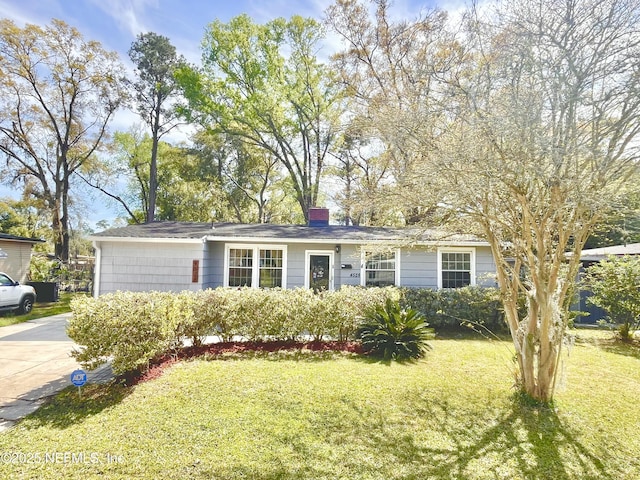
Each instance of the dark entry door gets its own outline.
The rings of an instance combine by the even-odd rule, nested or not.
[[[308,273],[309,275],[309,287],[313,289],[316,292],[323,290],[330,290],[330,256],[327,254],[311,254],[309,257],[309,262],[310,268]]]

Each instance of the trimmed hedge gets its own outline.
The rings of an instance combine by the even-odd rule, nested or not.
[[[208,335],[217,335],[226,341],[239,337],[249,341],[272,340],[296,340],[309,335],[314,339],[331,338],[341,340],[352,338],[361,317],[369,310],[385,304],[387,298],[397,302],[400,298],[400,291],[394,287],[378,288],[344,287],[340,290],[315,294],[309,289],[280,290],[234,289],[219,289],[194,292],[119,292],[98,297],[78,297],[71,304],[73,315],[66,332],[81,348],[72,354],[84,367],[92,369],[110,359],[114,373],[119,374],[132,370],[147,368],[150,360],[182,347],[184,339],[191,339],[196,346]]]
[[[97,299],[86,297],[76,297],[71,304],[73,315],[67,327],[67,333],[72,340],[81,346],[80,350],[71,353],[84,367],[93,369],[111,358],[114,372],[119,373],[147,366],[150,360],[174,348],[177,343],[176,332],[181,321],[188,316],[180,310],[180,303],[177,296],[166,293],[154,292],[143,293],[131,292],[120,292],[102,296]]]
[[[431,327],[437,329],[459,329],[465,325],[476,326],[481,326],[493,332],[498,332],[506,330],[507,326],[505,322],[499,290],[495,288],[488,288],[476,286],[469,286],[464,288],[440,290],[401,288],[401,305],[405,308],[412,308],[417,310],[424,316]]]
[[[73,315],[66,332],[81,348],[72,354],[86,368],[93,369],[109,359],[116,374],[138,369],[145,369],[151,360],[181,348],[186,339],[199,346],[207,335],[217,335],[224,341],[239,339],[251,341],[275,340],[332,339],[343,341],[352,339],[363,318],[367,313],[385,305],[387,301],[400,302],[402,307],[415,309],[423,315],[431,327],[436,329],[457,328],[466,323],[481,325],[495,332],[505,328],[498,290],[475,287],[436,291],[427,289],[343,287],[336,291],[324,291],[315,295],[310,289],[218,289],[193,292],[119,292],[98,297],[77,297],[72,302]]]

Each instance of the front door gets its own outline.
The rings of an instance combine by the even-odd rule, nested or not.
[[[307,281],[305,282],[307,287],[312,289],[316,292],[324,290],[333,290],[333,275],[332,271],[333,265],[333,252],[307,252]]]

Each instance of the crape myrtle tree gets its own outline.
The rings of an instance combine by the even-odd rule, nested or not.
[[[256,24],[245,14],[234,18],[226,24],[216,20],[209,25],[203,40],[202,68],[183,68],[178,77],[190,106],[185,112],[188,119],[198,122],[212,132],[235,137],[246,143],[251,149],[257,148],[264,151],[286,171],[293,185],[296,198],[306,221],[310,207],[317,204],[320,183],[325,167],[327,155],[335,139],[339,121],[339,95],[331,83],[328,69],[315,58],[323,35],[323,27],[314,20],[295,16],[288,20],[280,18],[262,25]]]
[[[596,225],[603,220],[630,183],[638,180],[638,134],[640,130],[640,40],[638,28],[640,5],[635,1],[600,0],[536,1],[516,0],[499,5],[490,22],[479,14],[471,16],[468,51],[470,68],[453,82],[459,103],[459,121],[449,131],[449,144],[443,147],[438,172],[445,181],[446,200],[458,212],[476,223],[492,247],[507,320],[515,347],[519,370],[519,380],[524,391],[539,401],[552,400],[563,341],[583,246]],[[528,310],[524,317],[519,314],[517,296],[523,294]]]
[[[421,168],[412,170],[412,178],[397,187],[435,192],[453,227],[480,233],[491,244],[506,318],[516,352],[519,385],[524,392],[542,402],[552,400],[581,251],[588,236],[635,183],[638,172],[638,133],[640,129],[640,38],[637,27],[640,7],[636,1],[597,0],[533,1],[515,0],[468,12],[463,33],[438,55],[452,67],[442,71],[417,66],[415,73],[439,84],[443,110],[437,130],[421,130],[414,143],[424,151]],[[526,314],[518,310],[518,297],[526,298]]]
[[[53,20],[48,26],[27,25],[22,29],[9,20],[3,19],[0,24],[0,150],[7,160],[4,180],[14,183],[22,179],[31,191],[51,212],[55,256],[64,262],[68,261],[70,240],[69,226],[70,191],[74,174],[83,169],[90,169],[105,136],[107,124],[126,97],[124,89],[124,69],[115,52],[106,52],[98,42],[85,40],[76,29],[59,20]]]
[[[176,96],[178,91],[174,76],[176,70],[186,63],[182,56],[177,55],[176,50],[167,37],[152,32],[140,33],[129,49],[129,56],[135,67],[136,79],[133,83],[135,101],[138,113],[142,119],[150,128],[152,143],[147,191],[148,197],[145,203],[145,214],[147,222],[154,221],[156,212],[156,201],[158,186],[158,147],[160,139],[178,125],[177,118],[173,100]]]

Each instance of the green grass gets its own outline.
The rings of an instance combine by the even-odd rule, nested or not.
[[[31,313],[25,315],[23,314],[19,315],[13,312],[4,312],[0,313],[0,327],[24,322],[33,319],[55,315],[62,313],[66,313],[71,311],[70,304],[71,299],[79,295],[88,295],[85,293],[75,293],[61,292],[59,296],[58,302],[42,303],[36,303]]]
[[[611,333],[600,332],[579,338],[566,352],[554,408],[535,407],[514,395],[510,343],[472,339],[432,340],[433,349],[424,360],[412,364],[378,363],[343,354],[297,352],[228,357],[223,360],[200,359],[176,364],[159,379],[132,387],[91,385],[83,389],[81,399],[72,387],[0,437],[0,452],[14,452],[10,459],[43,457],[49,451],[49,463],[0,464],[0,478],[60,478],[272,479],[640,479],[640,430],[638,426],[637,400],[640,393],[640,353],[637,347],[611,341]]]

